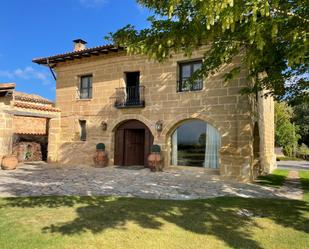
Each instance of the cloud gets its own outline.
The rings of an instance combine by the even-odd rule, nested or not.
[[[79,0],[79,1],[83,6],[93,8],[93,7],[97,7],[101,6],[107,2],[107,0]]]
[[[36,70],[30,66],[28,66],[23,69],[19,68],[16,69],[11,71],[7,70],[0,70],[0,77],[2,77],[6,78],[10,80],[20,79],[27,80],[31,80],[33,79],[41,81],[43,85],[49,85],[51,84],[50,79],[50,75],[46,72],[41,72]]]

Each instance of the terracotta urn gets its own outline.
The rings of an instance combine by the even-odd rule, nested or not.
[[[148,157],[148,165],[151,171],[153,172],[158,171],[162,171],[163,169],[163,158],[161,154],[161,150],[159,145],[153,145],[151,149],[151,152]]]
[[[108,166],[108,156],[105,150],[105,145],[102,143],[98,143],[96,147],[96,152],[93,158],[95,168],[96,167],[104,167]]]
[[[17,166],[18,162],[17,157],[14,155],[7,155],[2,158],[1,167],[4,170],[15,170]]]

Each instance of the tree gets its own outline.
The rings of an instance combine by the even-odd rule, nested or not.
[[[299,131],[300,137],[299,144],[305,143],[308,147],[309,145],[309,101],[308,99],[304,99],[303,102],[300,103],[294,106],[293,105],[293,110],[294,114],[293,119],[292,119],[295,124],[299,126]]]
[[[308,74],[304,74],[308,69],[308,59],[309,7],[308,0],[172,0],[138,0],[136,1],[156,14],[148,18],[151,27],[137,31],[131,24],[111,34],[108,38],[117,45],[125,47],[130,54],[143,54],[162,62],[176,52],[183,52],[188,56],[195,50],[206,44],[210,46],[208,51],[204,55],[203,67],[192,76],[191,80],[214,73],[225,63],[229,63],[235,55],[245,52],[240,65],[236,66],[226,75],[226,79],[230,79],[238,73],[241,65],[247,67],[250,78],[254,79],[254,86],[243,90],[248,93],[268,89],[269,93],[278,98],[291,98],[302,93],[304,89],[308,89]],[[266,77],[258,77],[262,72]]]
[[[282,146],[284,151],[286,155],[291,156],[296,152],[297,145],[299,137],[298,132],[298,127],[291,123],[291,120],[293,116],[293,109],[284,102],[279,102],[281,103],[276,102],[275,105],[275,142],[277,146]]]
[[[200,145],[205,145],[206,143],[206,133],[202,133],[201,135],[200,133],[199,139],[200,140],[198,140]]]

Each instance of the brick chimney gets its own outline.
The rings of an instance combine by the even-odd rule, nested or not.
[[[76,51],[80,51],[86,49],[86,46],[87,42],[81,39],[75,39],[77,40],[73,40],[74,44],[74,52]]]

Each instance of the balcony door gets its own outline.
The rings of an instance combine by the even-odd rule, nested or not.
[[[139,91],[140,83],[140,72],[127,72],[125,73],[126,79],[126,104],[129,105],[136,105],[140,103],[140,89]]]

